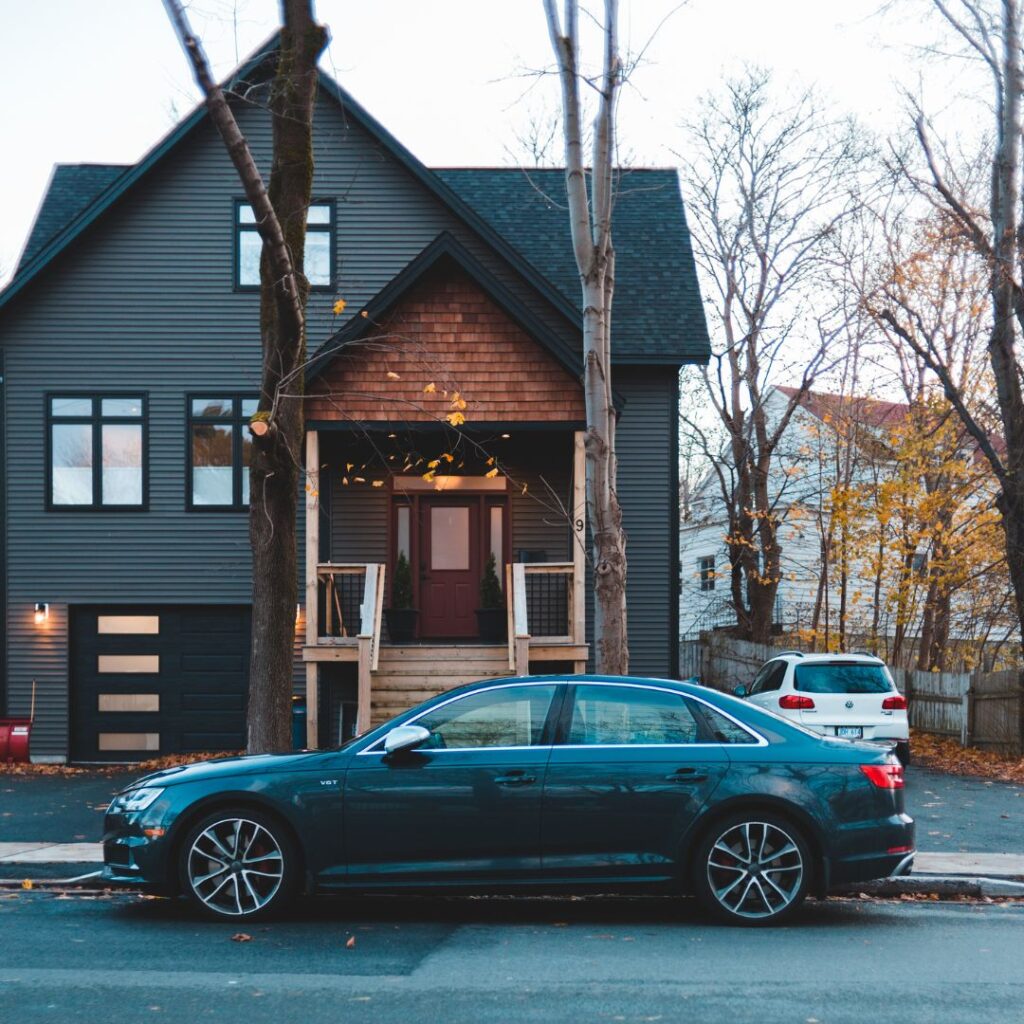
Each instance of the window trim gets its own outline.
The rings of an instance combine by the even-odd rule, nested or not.
[[[557,692],[549,708],[548,724],[555,722],[555,733],[551,743],[532,746],[432,749],[425,752],[431,755],[453,753],[464,755],[469,753],[514,750],[578,750],[591,751],[616,749],[631,750],[664,750],[721,749],[738,745],[719,742],[702,742],[682,744],[596,744],[576,745],[563,742],[564,724],[573,704],[576,685],[624,687],[668,692],[685,700],[691,700],[722,715],[755,739],[752,743],[739,745],[745,748],[764,748],[770,745],[768,739],[754,727],[741,721],[723,708],[697,695],[684,690],[652,683],[570,678],[560,681],[556,679],[514,680],[492,686],[481,687],[466,693],[454,695],[446,700],[423,710],[411,718],[400,721],[398,725],[411,725],[428,712],[479,692],[516,686],[554,685],[563,687],[561,701]],[[386,732],[356,752],[357,757],[370,755],[385,756],[382,747]]]
[[[242,401],[259,401],[259,394],[255,392],[239,392],[226,390],[219,391],[186,392],[185,401],[186,406],[185,453],[186,473],[185,506],[186,512],[206,512],[229,513],[248,512],[250,505],[242,502],[242,474],[244,467],[242,461],[243,433],[249,420],[242,413]],[[232,429],[232,503],[223,505],[195,504],[193,500],[193,452],[192,437],[193,427],[196,423],[230,425]],[[227,399],[233,403],[233,410],[230,416],[194,416],[192,410],[193,401]]]
[[[86,512],[147,512],[149,508],[149,392],[141,389],[114,389],[94,391],[48,391],[43,395],[45,431],[44,445],[45,453],[44,507],[47,512],[67,513]],[[141,501],[137,504],[106,504],[102,502],[102,427],[106,424],[141,425],[142,473]],[[92,501],[88,504],[53,503],[53,446],[52,429],[55,424],[83,424],[91,426],[92,456]],[[102,412],[102,400],[120,398],[139,398],[142,409],[140,416],[103,417]],[[92,410],[89,415],[65,416],[52,416],[52,403],[53,399],[78,399],[90,401]]]
[[[336,254],[337,246],[337,205],[334,198],[312,197],[308,206],[326,206],[329,210],[329,223],[325,225],[307,225],[307,234],[311,231],[328,233],[329,239],[329,281],[325,284],[310,284],[310,290],[314,292],[327,292],[335,289],[337,278]],[[247,198],[236,196],[233,201],[232,246],[232,283],[234,292],[247,293],[259,293],[260,284],[242,284],[240,280],[240,239],[242,231],[257,231],[255,225],[242,225],[240,218],[240,208],[252,206]]]

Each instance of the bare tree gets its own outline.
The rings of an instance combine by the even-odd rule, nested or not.
[[[623,72],[617,36],[618,0],[604,0],[603,59],[601,72],[588,79],[580,66],[579,0],[564,0],[564,17],[560,17],[555,0],[543,0],[551,43],[555,54],[561,88],[566,183],[572,243],[582,289],[583,325],[583,369],[587,426],[586,436],[587,500],[594,551],[595,610],[594,625],[597,671],[619,674],[627,673],[629,661],[626,600],[626,540],[616,486],[615,412],[612,400],[611,333],[615,259],[612,238],[616,105]],[[585,84],[597,93],[597,111],[594,117],[589,195],[584,160],[581,88]]]
[[[920,174],[905,161],[899,163],[911,185],[948,216],[986,265],[992,318],[986,346],[994,380],[998,422],[996,435],[982,422],[943,350],[940,335],[894,304],[878,306],[876,313],[939,379],[945,394],[993,470],[999,490],[996,501],[1005,535],[1007,566],[1013,586],[1022,641],[1024,635],[1024,366],[1018,352],[1018,335],[1024,328],[1024,207],[1022,203],[1022,98],[1024,94],[1024,56],[1022,50],[1023,0],[932,0],[932,7],[968,57],[980,63],[991,81],[992,132],[987,159],[990,170],[981,202],[955,157],[938,140],[934,126],[916,101],[912,101],[913,121],[925,169]]]
[[[309,287],[303,272],[306,221],[313,181],[312,119],[317,85],[317,61],[329,38],[326,28],[316,23],[312,0],[281,0],[282,27],[277,65],[270,92],[273,155],[269,186],[265,184],[222,88],[215,81],[200,42],[191,30],[181,0],[164,0],[168,15],[189,60],[213,121],[231,158],[263,239],[260,273],[260,330],[262,349],[262,377],[259,407],[249,426],[254,440],[250,468],[250,536],[253,564],[253,600],[247,747],[250,752],[281,750],[290,747],[290,702],[293,666],[294,612],[297,602],[297,499],[304,427],[302,396],[296,389],[306,357],[305,310]]]
[[[774,99],[768,72],[751,69],[727,84],[722,95],[705,98],[701,117],[689,129],[683,177],[697,261],[714,299],[710,304],[720,344],[704,374],[705,390],[726,435],[725,451],[711,452],[729,522],[730,591],[740,636],[763,643],[769,639],[781,570],[780,521],[781,489],[772,490],[772,467],[793,415],[820,372],[828,365],[828,346],[843,324],[822,276],[834,234],[853,209],[862,152],[860,138],[852,123],[831,120],[810,91],[783,105]],[[797,386],[778,416],[770,417],[765,402],[771,383],[781,383],[788,374]]]

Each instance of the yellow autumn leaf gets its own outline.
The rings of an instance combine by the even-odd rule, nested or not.
[[[365,483],[366,481],[364,477],[360,476],[357,476],[353,477],[354,482],[359,483]]]
[[[345,309],[347,304],[346,300],[339,298],[334,303],[332,308],[334,315],[340,315]]]
[[[464,415],[461,411],[456,411],[451,413],[447,414],[446,419],[451,426],[459,426],[465,423],[466,419]]]
[[[430,470],[422,475],[422,479],[427,482],[433,481],[436,474],[434,470]]]
[[[388,379],[397,380],[401,379],[399,374],[393,371],[388,370],[386,375]]]
[[[527,493],[528,488],[528,484],[524,483],[521,490],[521,494],[525,496]]]
[[[383,480],[372,480],[372,486],[376,488],[382,487],[384,482]]]
[[[493,478],[497,476],[499,471],[497,467],[495,467],[484,474],[485,478]]]
[[[486,460],[486,465],[490,466],[494,465],[495,460],[494,456],[490,457]]]
[[[348,462],[346,464],[346,469],[349,473],[354,467],[354,463]]]
[[[451,408],[455,410],[464,410],[467,408],[467,404],[462,398],[459,392],[455,390],[452,394],[450,401]]]
[[[423,392],[427,394],[431,394],[436,393],[437,389],[435,382],[430,382],[423,388]]]
[[[366,310],[362,310],[364,311],[361,311],[360,316],[364,318],[368,318],[368,313]]]
[[[444,453],[442,456],[443,459],[450,464],[454,461],[454,456],[449,453]]]
[[[427,465],[428,469],[436,469],[440,464],[440,459],[434,459],[429,461],[428,461]]]
[[[349,484],[349,480],[347,476],[343,476],[341,481],[344,486],[346,486]]]
[[[22,881],[22,889],[27,890],[31,890],[33,887],[33,881],[27,878]]]

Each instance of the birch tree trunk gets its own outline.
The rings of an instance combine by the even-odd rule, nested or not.
[[[317,61],[328,40],[327,30],[315,21],[312,0],[281,0],[282,29],[278,62],[270,94],[273,135],[273,154],[269,188],[265,184],[223,92],[213,78],[200,42],[191,30],[180,0],[163,0],[169,16],[206,100],[208,110],[234,165],[264,242],[261,261],[260,320],[262,371],[260,403],[250,427],[253,442],[250,464],[250,538],[253,566],[252,629],[247,720],[247,751],[254,753],[288,749],[291,744],[291,701],[297,597],[297,500],[304,426],[300,369],[306,358],[305,308],[309,288],[303,270],[306,218],[313,182],[312,121],[317,82]],[[287,396],[280,387],[287,380]]]
[[[564,0],[564,21],[559,15],[555,0],[544,0],[545,14],[561,85],[567,192],[572,242],[581,283],[583,312],[583,371],[587,427],[585,443],[588,511],[593,543],[595,601],[594,630],[596,671],[612,674],[626,674],[629,662],[626,598],[626,543],[616,485],[615,413],[612,398],[611,365],[611,313],[614,290],[614,251],[612,243],[613,163],[615,148],[615,107],[622,76],[617,37],[618,0],[605,0],[603,71],[596,86],[600,100],[593,127],[591,190],[588,196],[583,154],[579,54],[579,13],[577,0]]]

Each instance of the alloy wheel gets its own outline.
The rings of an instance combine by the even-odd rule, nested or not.
[[[188,880],[193,893],[209,910],[224,916],[248,916],[263,910],[276,896],[284,880],[285,864],[281,846],[269,830],[258,822],[243,818],[225,818],[209,825],[196,837],[189,850],[187,861]]]
[[[805,869],[800,847],[793,837],[776,823],[748,821],[732,825],[712,843],[707,858],[707,876],[710,892],[722,909],[733,915],[748,919],[765,919],[777,916],[793,904],[801,891]]]

